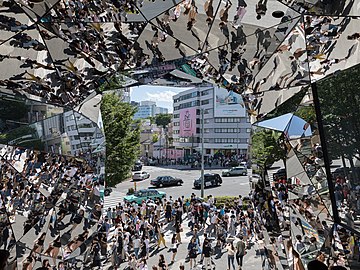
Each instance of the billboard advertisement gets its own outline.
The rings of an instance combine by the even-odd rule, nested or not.
[[[214,92],[214,117],[245,117],[245,112],[246,114],[245,108],[242,97],[238,94],[232,91],[228,91],[228,90],[223,88],[215,87]]]
[[[196,108],[188,108],[180,110],[180,131],[179,133],[180,137],[190,137],[196,134]]]

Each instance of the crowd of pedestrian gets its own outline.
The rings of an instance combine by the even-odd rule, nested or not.
[[[292,166],[288,171],[306,171],[307,175],[299,173],[291,178],[281,177],[273,180],[271,192],[267,194],[268,200],[267,209],[260,212],[265,216],[266,228],[268,232],[281,238],[282,243],[282,253],[291,269],[305,269],[305,265],[309,265],[307,269],[348,269],[352,261],[360,261],[359,248],[360,239],[354,233],[339,225],[333,225],[330,196],[326,195],[329,191],[326,175],[323,170],[323,152],[319,143],[314,143],[310,149],[311,153],[304,156],[288,156],[289,160],[297,159],[299,163],[289,162]],[[347,212],[343,218],[345,222],[350,228],[354,228],[353,212],[349,211],[348,203],[353,206],[357,201],[350,202],[350,196],[357,193],[356,187],[350,188],[350,182],[344,178],[338,176],[335,181],[335,199],[340,210],[345,207]],[[305,139],[297,147],[298,152],[307,151]],[[346,268],[333,268],[342,266]]]
[[[216,265],[216,261],[226,253],[228,269],[243,269],[243,258],[253,246],[266,262],[271,251],[266,248],[263,225],[258,212],[260,207],[258,203],[260,192],[256,192],[249,198],[239,197],[223,204],[218,204],[213,196],[209,195],[204,201],[193,194],[189,197],[171,198],[154,201],[148,200],[139,205],[132,203],[120,203],[114,208],[107,209],[105,216],[105,221],[102,228],[107,233],[109,245],[107,251],[109,259],[116,269],[124,265],[130,270],[145,269],[168,269],[178,260],[182,261],[180,269],[188,268],[193,269],[223,269]],[[159,256],[158,264],[148,266],[147,261],[153,256]],[[186,258],[177,256],[178,249],[187,249]],[[253,201],[258,208],[253,207]]]
[[[90,258],[90,254],[96,257],[96,245],[102,242],[101,235],[97,232],[102,210],[101,202],[104,189],[104,182],[94,174],[92,169],[84,160],[36,151],[19,147],[1,145],[0,153],[1,157],[0,166],[1,189],[0,208],[1,217],[0,230],[0,247],[10,252],[8,263],[9,269],[13,269],[17,265],[18,269],[34,269],[42,264],[45,270],[54,268],[61,269],[75,267],[81,257],[86,258],[81,262],[86,264],[86,259]]]

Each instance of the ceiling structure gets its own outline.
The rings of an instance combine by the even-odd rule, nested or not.
[[[91,1],[39,0],[2,0],[0,4],[0,95],[2,101],[11,100],[21,101],[30,118],[27,122],[27,130],[22,139],[45,138],[37,152],[26,152],[26,158],[41,157],[42,163],[50,169],[60,163],[72,168],[85,161],[72,158],[83,153],[82,147],[103,139],[97,123],[102,91],[113,75],[128,78],[126,86],[133,84],[145,84],[183,86],[207,81],[241,94],[251,121],[257,129],[266,128],[281,133],[281,144],[286,146],[286,168],[292,187],[289,191],[290,222],[283,231],[284,238],[289,239],[301,233],[305,236],[313,235],[318,239],[318,250],[327,250],[329,241],[337,243],[341,236],[352,233],[359,234],[360,228],[354,217],[354,200],[337,200],[336,193],[345,186],[331,176],[328,150],[333,146],[328,143],[333,138],[330,128],[332,121],[322,122],[321,114],[330,114],[327,81],[345,70],[356,68],[360,60],[359,52],[360,0],[278,0],[251,1],[247,0],[166,0]],[[74,195],[74,183],[64,178],[53,181],[39,180],[42,200],[36,202],[33,208],[49,214],[37,228],[25,209],[8,208],[4,197],[1,210],[2,229],[11,224],[15,244],[12,248],[10,260],[21,268],[32,248],[27,244],[43,235],[47,241],[66,246],[72,241],[72,234],[59,227],[54,231],[51,217],[53,213],[69,216],[63,203],[70,203]],[[19,130],[18,119],[14,117],[1,119],[1,134],[6,135],[5,145],[1,145],[2,167],[16,176],[25,165],[16,160],[14,145],[19,143],[13,136]],[[60,260],[65,261],[75,257],[79,258],[92,248],[92,242],[98,239],[97,218],[87,218],[82,221],[85,229],[77,233],[82,237],[84,245],[60,255]],[[60,144],[56,149],[49,148],[46,143],[55,143],[65,132],[71,146],[80,139],[79,147],[72,151]],[[93,138],[79,138],[73,131],[93,127]],[[330,234],[324,234],[324,220],[332,229]],[[313,254],[304,253],[301,256],[305,263]],[[93,206],[97,203],[81,198],[82,203]],[[21,222],[29,222],[28,228],[22,232]],[[61,133],[60,123],[70,123]],[[33,116],[34,107],[43,114]],[[41,258],[50,256],[39,251]],[[359,94],[353,93],[356,101]],[[309,115],[314,110],[316,117]]]

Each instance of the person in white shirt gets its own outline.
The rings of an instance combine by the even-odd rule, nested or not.
[[[231,268],[232,265],[233,269],[234,270],[235,270],[234,258],[235,256],[235,248],[232,242],[230,243],[226,246],[226,247],[228,258],[228,270],[232,269]]]
[[[136,234],[135,239],[133,239],[133,245],[134,253],[137,260],[138,258],[139,253],[141,242],[141,241],[138,235],[137,236]]]

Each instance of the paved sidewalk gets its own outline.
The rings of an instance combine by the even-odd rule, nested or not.
[[[172,169],[183,170],[200,170],[201,168],[201,166],[193,167],[190,166],[192,165],[157,165],[153,167],[157,167],[166,168]],[[217,166],[205,166],[204,168],[208,170],[210,169],[217,170],[225,170],[231,167],[226,167],[215,165]]]

